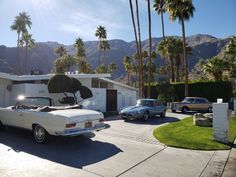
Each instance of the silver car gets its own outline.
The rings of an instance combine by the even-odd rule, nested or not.
[[[139,99],[138,101],[137,99],[137,104],[134,106],[130,106],[125,108],[120,111],[121,118],[125,120],[140,119],[144,119],[142,120],[146,121],[151,117],[156,115],[160,115],[161,117],[165,117],[166,113],[166,106],[163,105],[159,100],[155,99]]]

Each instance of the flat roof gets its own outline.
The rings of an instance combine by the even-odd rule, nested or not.
[[[36,75],[14,75],[6,73],[4,73],[0,72],[0,80],[1,78],[14,81],[31,81],[44,80],[48,80],[53,76],[56,74],[52,74]],[[127,85],[114,81],[107,78],[111,77],[111,74],[107,73],[103,73],[105,74],[67,74],[68,76],[79,79],[88,78],[96,78],[107,82],[112,83],[117,85],[128,89],[137,91],[137,89],[133,87],[131,87]]]
[[[133,90],[137,91],[137,89],[133,87],[120,83],[107,78],[98,78],[101,80],[115,84],[119,86],[127,88]]]
[[[52,74],[36,75],[14,75],[0,72],[0,78],[16,81],[23,81],[40,80],[48,80],[53,76],[56,74]],[[111,77],[111,74],[110,74],[104,73],[106,74],[67,74],[68,76],[73,77],[78,79],[85,78],[104,78]]]

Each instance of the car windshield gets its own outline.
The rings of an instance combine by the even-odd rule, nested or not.
[[[148,100],[138,100],[137,102],[137,106],[153,106],[154,105],[154,101]]]
[[[35,106],[39,107],[46,106],[50,106],[51,104],[51,103],[50,99],[45,97],[46,98],[41,97],[43,98],[35,97],[37,98],[29,97],[25,97],[25,98],[17,102],[21,105],[30,106]]]
[[[194,102],[194,98],[186,98],[181,102],[186,103],[193,103]]]

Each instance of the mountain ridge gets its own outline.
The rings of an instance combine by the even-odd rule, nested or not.
[[[189,55],[189,69],[191,70],[198,61],[200,59],[207,59],[219,54],[227,43],[228,43],[231,37],[220,39],[210,35],[200,34],[196,34],[186,38],[187,44],[193,48],[191,57]],[[45,42],[36,42],[36,48],[29,50],[28,55],[28,62],[27,73],[30,73],[31,70],[40,70],[44,73],[48,73],[52,70],[52,66],[54,61],[57,57],[54,49],[61,45],[65,46],[69,54],[75,54],[75,50],[73,44],[69,45],[64,45],[57,42],[51,41]],[[117,64],[118,68],[112,75],[113,78],[116,78],[126,74],[124,68],[123,63],[123,59],[125,55],[133,56],[136,51],[136,45],[134,41],[127,42],[121,39],[113,39],[108,41],[111,48],[108,52],[106,50],[105,59],[103,59],[103,53],[101,56],[101,62],[107,65],[112,62]],[[3,45],[0,45],[0,71],[3,72],[12,73],[16,68],[16,47],[7,47]],[[85,41],[86,58],[93,68],[97,67],[98,61],[98,52],[99,54],[98,45],[99,41]],[[153,37],[152,40],[152,50],[156,50],[157,45],[162,39],[162,37]],[[165,61],[158,55],[156,59],[154,59],[154,63],[158,66],[164,65]],[[142,41],[143,50],[148,50],[148,38]],[[24,58],[24,48],[20,48],[20,56]]]

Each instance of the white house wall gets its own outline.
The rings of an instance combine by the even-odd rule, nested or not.
[[[90,88],[93,94],[93,97],[85,100],[83,103],[84,108],[86,108],[94,110],[98,110],[104,112],[106,112],[106,89],[100,88]],[[80,97],[79,95],[78,97]]]
[[[114,89],[118,90],[117,91],[117,107],[118,111],[122,110],[120,109],[127,106],[131,106],[136,104],[136,93],[138,93],[134,90],[128,89],[124,87],[122,87],[118,85],[114,85]]]
[[[0,79],[0,107],[5,107],[10,105],[10,100],[11,88],[10,84],[11,86],[11,81],[6,79]]]
[[[21,95],[27,96],[30,97],[37,97],[35,96],[42,97],[48,97],[49,95],[47,87],[47,85],[43,84],[15,84],[17,85],[13,85],[12,88],[11,102],[13,105],[16,101],[18,96]]]

